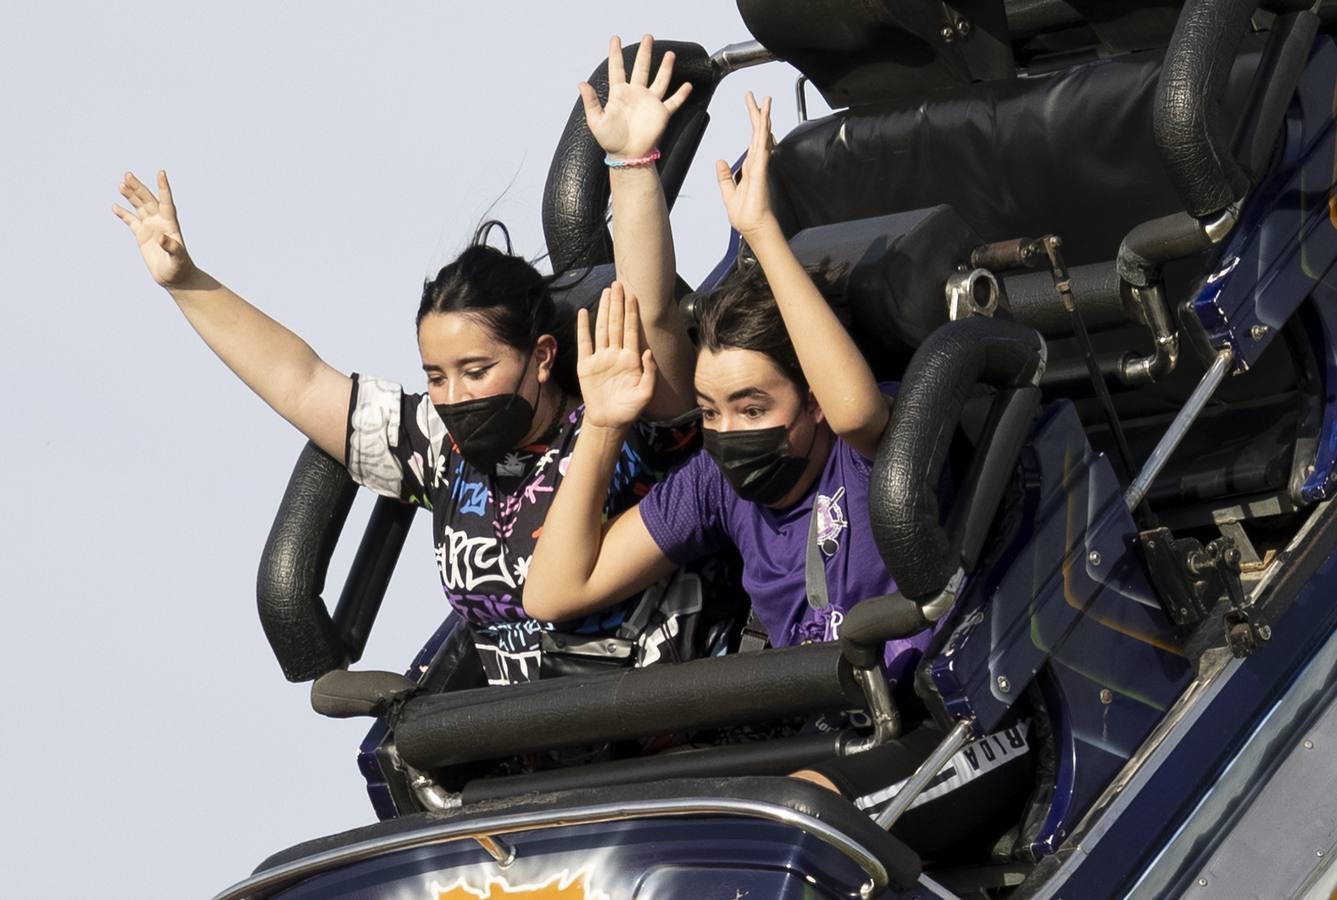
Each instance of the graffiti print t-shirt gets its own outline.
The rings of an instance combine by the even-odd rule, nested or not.
[[[846,612],[861,599],[896,591],[895,580],[884,564],[873,539],[867,504],[871,462],[837,437],[815,487],[788,509],[777,509],[740,499],[708,452],[700,452],[651,490],[637,510],[658,547],[678,565],[733,543],[743,559],[742,583],[774,647],[837,639]],[[814,610],[807,601],[804,569],[810,518],[818,514],[817,541],[825,569],[830,605]],[[887,672],[893,683],[905,679],[932,637],[927,631],[911,639],[888,642],[886,656]]]
[[[555,490],[562,479],[583,420],[584,406],[560,417],[539,443],[508,453],[490,474],[481,472],[463,459],[427,395],[406,393],[399,384],[354,374],[345,461],[354,480],[380,494],[425,507],[431,511],[436,558],[445,594],[452,608],[470,624],[490,684],[530,681],[538,677],[541,632],[553,626],[527,617],[521,599],[530,560]],[[682,432],[648,425],[635,428],[624,447],[610,486],[605,514],[610,517],[635,504],[651,487],[661,466],[687,441]],[[594,635],[612,634],[626,617],[626,604],[562,626],[564,631]]]

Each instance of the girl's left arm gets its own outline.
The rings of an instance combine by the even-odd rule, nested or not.
[[[676,267],[668,211],[657,167],[652,163],[609,167],[616,278],[639,300],[644,339],[660,368],[655,394],[644,413],[647,420],[669,421],[695,407],[693,385],[694,353],[676,301]],[[652,39],[648,34],[640,42],[630,79],[624,71],[622,47],[618,37],[611,38],[608,62],[609,100],[602,108],[592,86],[582,82],[580,91],[589,127],[611,161],[641,161],[655,151],[669,118],[684,102],[692,87],[686,83],[666,99],[674,62],[672,51],[666,54],[652,83],[650,79]]]

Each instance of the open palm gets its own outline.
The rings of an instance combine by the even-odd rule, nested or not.
[[[773,218],[769,200],[767,173],[772,145],[770,115],[771,99],[767,96],[759,107],[752,93],[747,92],[746,103],[752,126],[752,138],[737,183],[728,164],[722,160],[716,162],[718,182],[731,226],[743,236],[768,224]]]
[[[591,425],[609,428],[627,427],[638,419],[653,395],[656,369],[651,351],[641,351],[639,315],[635,298],[624,291],[620,283],[615,283],[601,294],[592,338],[590,333],[588,311],[581,309],[578,315],[578,374],[585,406],[585,422]]]
[[[608,62],[609,95],[607,103],[601,106],[594,88],[587,83],[581,83],[580,90],[588,126],[603,150],[614,158],[643,158],[655,148],[670,118],[690,93],[691,85],[684,82],[672,96],[665,98],[672,76],[674,55],[671,51],[665,54],[654,80],[650,82],[653,42],[651,35],[645,35],[638,48],[630,79],[626,77],[620,38],[611,38]]]
[[[134,208],[133,212],[118,205],[113,205],[113,211],[130,229],[136,240],[145,263],[155,282],[166,287],[180,283],[194,271],[194,265],[186,251],[172,197],[171,189],[165,172],[159,171],[157,178],[159,192],[157,197],[132,173],[126,172],[119,191]]]

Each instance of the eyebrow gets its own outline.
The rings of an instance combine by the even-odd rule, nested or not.
[[[493,358],[486,356],[472,356],[462,358],[456,361],[456,365],[461,367],[480,363],[494,362]],[[444,371],[443,367],[435,364],[424,364],[422,367],[424,371],[433,371],[440,372]]]
[[[755,386],[751,386],[746,388],[736,391],[728,395],[725,402],[733,402],[743,398],[764,399],[771,399],[771,395],[767,392]],[[697,397],[708,402],[714,402],[713,398],[699,390],[695,392]]]

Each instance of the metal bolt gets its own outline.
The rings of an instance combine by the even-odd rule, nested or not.
[[[1270,332],[1270,328],[1262,324],[1255,324],[1250,330],[1250,337],[1256,342],[1262,341]]]
[[[1102,560],[1101,554],[1097,551],[1092,550],[1088,555],[1088,560],[1091,565],[1098,566],[1101,564]]]
[[[1258,636],[1261,640],[1266,641],[1270,640],[1272,633],[1270,626],[1264,624],[1257,627],[1257,632]]]
[[[944,26],[941,31],[941,35],[944,41],[948,43],[952,42],[955,38],[956,34],[955,30],[950,26]]]
[[[1324,851],[1322,850],[1317,850],[1316,852],[1316,856],[1320,858],[1324,856]]]
[[[1313,741],[1306,739],[1303,743],[1304,749],[1309,750],[1313,749],[1314,745]]]
[[[1102,689],[1099,694],[1100,703],[1107,705],[1112,703],[1114,698],[1112,692],[1108,689]]]
[[[1207,886],[1208,883],[1206,878],[1200,877],[1197,882],[1199,886]]]
[[[963,38],[967,37],[970,34],[972,26],[969,20],[963,19],[957,23],[956,29],[958,34]]]
[[[1000,691],[1005,693],[1010,690],[1010,680],[1004,675],[999,675],[996,679],[996,684]]]

